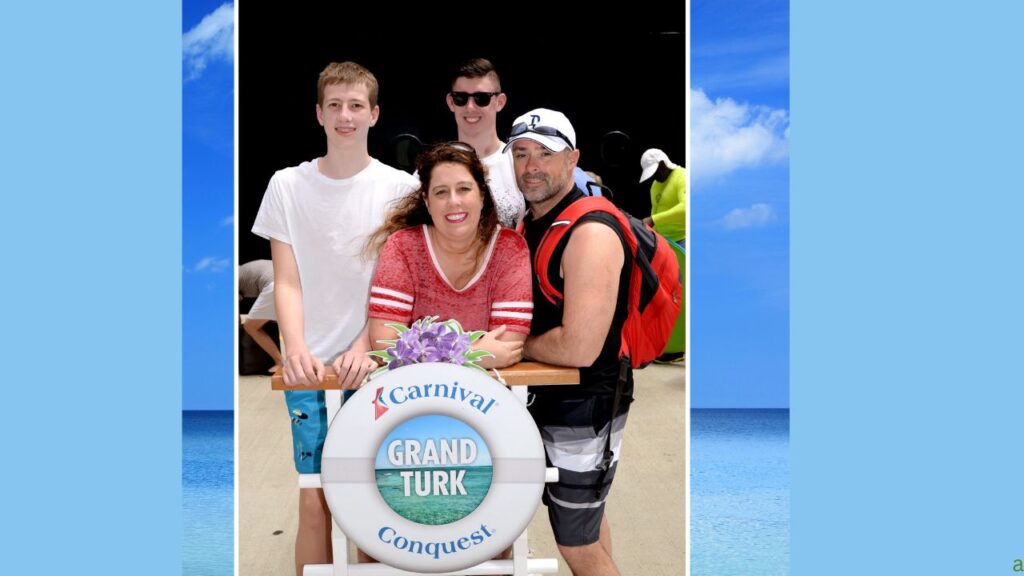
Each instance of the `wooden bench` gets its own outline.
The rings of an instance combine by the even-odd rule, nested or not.
[[[512,386],[566,385],[579,384],[579,369],[551,365],[537,362],[525,361],[504,369],[497,370],[498,375],[507,385]],[[326,376],[321,384],[309,386],[285,386],[282,370],[278,369],[271,378],[272,390],[341,390],[337,377],[330,366],[326,366]],[[490,369],[489,374],[494,375],[494,371]]]

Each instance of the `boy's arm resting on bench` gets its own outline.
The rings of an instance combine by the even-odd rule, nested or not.
[[[371,350],[369,334],[369,321],[363,328],[360,333],[352,343],[349,349],[338,356],[333,363],[332,367],[340,383],[341,388],[345,390],[357,389],[369,374],[379,366],[367,353]]]
[[[325,371],[321,361],[311,355],[304,339],[304,326],[302,288],[297,265],[291,245],[272,238],[271,247],[275,281],[275,305],[279,324],[285,344],[284,379],[289,386],[318,384],[322,382]]]

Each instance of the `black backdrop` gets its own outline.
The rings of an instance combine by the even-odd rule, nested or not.
[[[678,164],[685,159],[685,7],[652,12],[639,3],[616,13],[588,16],[586,25],[575,15],[553,13],[546,7],[544,17],[469,15],[478,11],[471,2],[449,4],[428,18],[447,22],[442,26],[424,24],[428,17],[388,3],[313,10],[246,2],[238,7],[238,72],[239,252],[241,262],[269,257],[269,243],[250,232],[269,178],[277,170],[324,154],[325,136],[315,117],[316,83],[319,72],[330,61],[352,60],[369,68],[379,79],[381,116],[369,137],[369,154],[389,164],[400,166],[395,137],[411,132],[425,143],[453,139],[457,135],[453,116],[444,103],[452,69],[470,57],[488,57],[497,67],[509,102],[498,116],[498,136],[504,139],[515,117],[535,107],[545,107],[565,112],[576,129],[582,169],[595,171],[614,192],[616,204],[641,217],[650,213],[649,184],[639,185],[639,155],[649,147],[660,147]]]

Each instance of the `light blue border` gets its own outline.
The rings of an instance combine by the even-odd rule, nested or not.
[[[1024,75],[1022,71],[1024,3],[982,2],[953,5],[877,2],[835,4],[800,0],[792,3],[792,351],[792,575],[929,574],[1013,574],[1013,560],[1024,558],[1024,378],[1020,360],[1024,355],[1024,186],[1021,169],[1024,153]]]
[[[3,84],[0,106],[4,267],[0,289],[8,315],[4,324],[4,416],[0,421],[7,485],[0,499],[4,574],[180,575],[181,519],[180,487],[181,395],[180,369],[181,235],[181,7],[179,3],[5,3],[0,19]]]

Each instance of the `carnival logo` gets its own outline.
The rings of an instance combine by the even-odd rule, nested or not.
[[[448,399],[461,403],[465,403],[485,414],[496,404],[496,400],[459,386],[458,380],[451,384],[441,383],[431,383],[419,385],[397,386],[385,393],[383,387],[378,388],[373,401],[375,420],[379,419],[392,406],[396,406],[419,399],[428,398]]]
[[[383,414],[387,412],[388,408],[381,400],[381,398],[383,391],[383,387],[379,387],[376,391],[375,397],[373,403],[375,410],[375,415],[374,420],[379,419]]]

